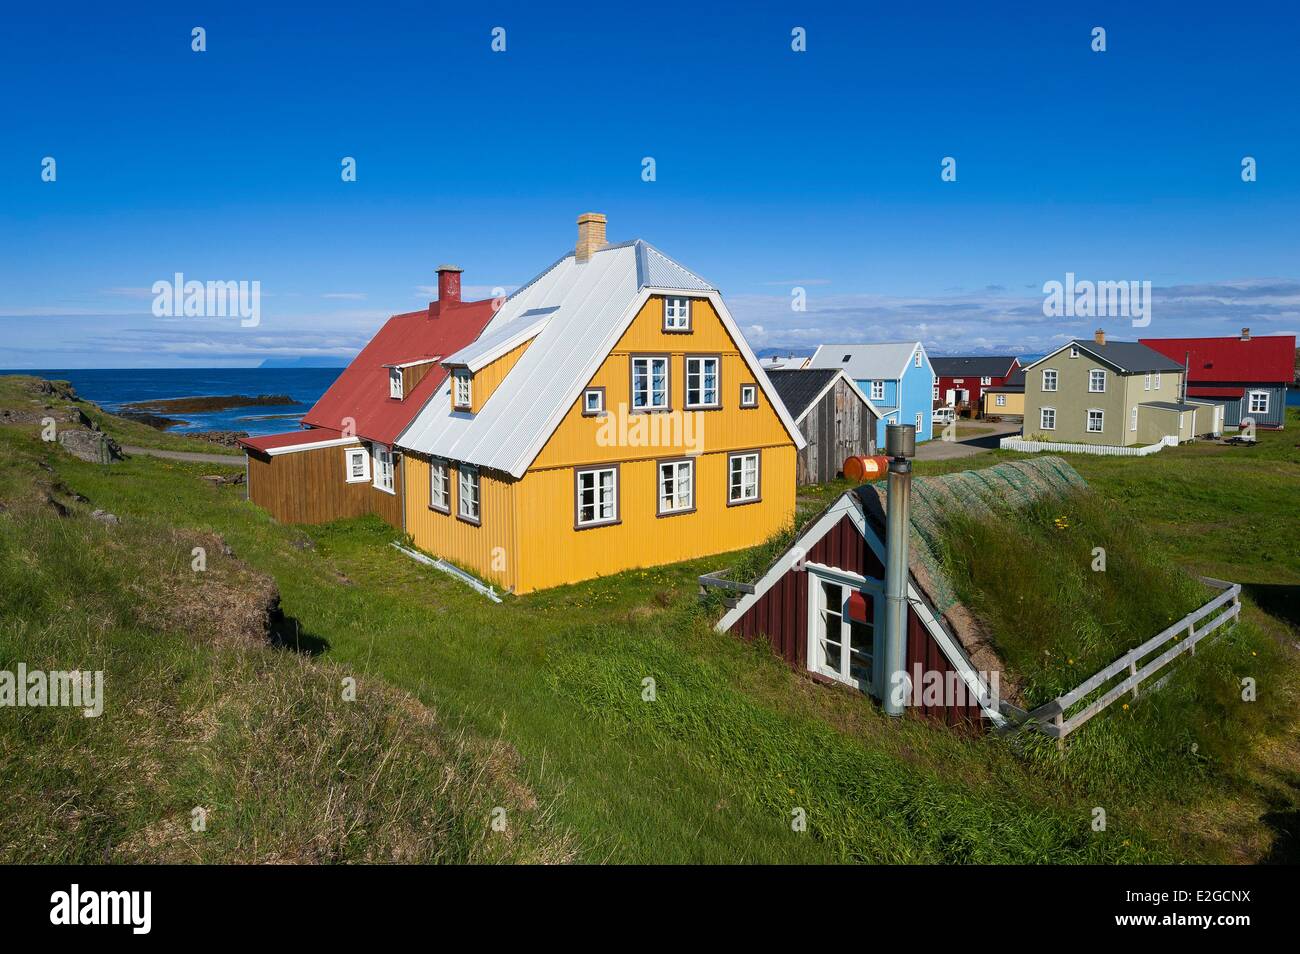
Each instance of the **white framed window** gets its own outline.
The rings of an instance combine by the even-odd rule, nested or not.
[[[640,356],[631,358],[631,377],[632,411],[669,410],[669,357],[664,356]]]
[[[599,416],[605,412],[605,387],[592,387],[584,390],[582,401],[582,416]]]
[[[1056,411],[1054,408],[1046,407],[1040,408],[1040,428],[1043,430],[1055,430]]]
[[[449,464],[445,461],[433,460],[430,464],[430,508],[445,514],[450,514]]]
[[[1058,377],[1058,372],[1054,369],[1044,369],[1042,372],[1042,392],[1053,392],[1057,391]]]
[[[1152,389],[1152,372],[1147,372],[1145,376],[1144,390],[1149,391]]]
[[[1161,390],[1161,373],[1157,371],[1153,373],[1153,390]]]
[[[1100,409],[1089,409],[1087,413],[1086,430],[1090,433],[1101,433],[1104,429],[1104,411]]]
[[[990,386],[992,382],[991,376],[981,376],[980,381],[980,386]]]
[[[882,594],[872,585],[835,577],[829,579],[810,569],[808,597],[810,619],[808,627],[809,644],[808,655],[808,669],[870,693],[873,685],[874,636],[877,628],[876,607],[883,603]]]
[[[1094,393],[1104,393],[1106,390],[1106,370],[1094,369],[1089,371],[1089,384],[1088,391]]]
[[[681,459],[680,460],[662,461],[658,463],[658,512],[660,516],[694,511],[694,487],[695,479],[694,459]]]
[[[1250,414],[1265,414],[1269,412],[1269,393],[1266,391],[1250,391],[1248,405]]]
[[[686,374],[686,408],[720,408],[720,356],[687,356],[685,360]]]
[[[1079,351],[1077,347],[1072,346],[1069,351],[1069,358],[1073,359],[1079,357]]]
[[[456,408],[467,410],[472,407],[472,374],[466,369],[457,369],[453,375],[453,403]]]
[[[377,489],[395,494],[394,481],[393,455],[390,448],[381,444],[374,444],[372,449],[373,475],[373,486]]]
[[[345,449],[345,474],[347,483],[362,483],[370,481],[369,455],[364,447]]]
[[[914,354],[913,359],[914,367],[918,368],[922,367],[922,362],[923,358],[922,354],[919,350]]]
[[[883,380],[873,380],[870,384],[870,399],[873,401],[882,401],[884,398],[885,388]]]
[[[995,406],[1002,407],[1006,406],[1006,395],[1001,393],[995,395]]]
[[[389,378],[390,398],[401,400],[404,395],[402,371],[398,368],[389,368]]]
[[[940,393],[940,386],[936,383],[933,387],[932,399],[938,402]]]
[[[1136,405],[1131,409],[1130,416],[1130,431],[1136,431],[1138,426],[1138,408]]]
[[[921,433],[923,426],[923,416],[922,412],[917,412],[915,416],[915,430],[917,434]]]
[[[757,407],[758,402],[757,395],[757,384],[742,384],[740,391],[740,406],[743,408],[752,408]]]
[[[689,298],[681,297],[669,297],[664,299],[664,315],[663,330],[667,332],[686,332],[691,330],[691,302]]]
[[[575,469],[575,528],[590,527],[617,523],[619,519],[618,504],[618,466]]]
[[[458,518],[477,525],[480,521],[480,478],[478,468],[463,464],[458,467]]]
[[[732,454],[728,456],[728,505],[733,505],[760,501],[760,453],[755,451]]]

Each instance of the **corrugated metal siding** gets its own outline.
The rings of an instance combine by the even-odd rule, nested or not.
[[[533,339],[520,344],[503,356],[475,373],[472,380],[472,411],[478,414],[531,344]]]
[[[790,444],[789,435],[763,389],[757,389],[758,406],[747,410],[739,406],[741,385],[757,381],[709,301],[692,301],[692,334],[665,334],[662,330],[662,299],[650,298],[585,387],[604,387],[606,407],[615,417],[583,417],[580,394],[535,459],[533,469],[590,464],[651,455],[666,457],[682,455],[692,449],[679,440],[671,444],[637,445],[636,428],[644,427],[647,435],[655,428],[669,429],[673,435],[684,434],[688,416],[693,435],[709,450],[738,450]],[[629,415],[632,354],[669,354],[671,414]],[[722,409],[685,413],[685,359],[688,354],[721,355],[720,387]],[[627,425],[626,437],[620,430],[623,423]]]
[[[519,554],[516,544],[515,491],[517,484],[513,479],[487,471],[480,471],[480,525],[476,526],[457,518],[459,480],[455,465],[449,468],[450,498],[450,515],[429,508],[429,461],[408,452],[403,458],[403,469],[406,488],[406,531],[420,549],[465,567],[484,579],[492,581],[505,588],[517,587]]]
[[[696,457],[695,512],[657,517],[657,457],[619,463],[619,524],[575,530],[574,526],[574,473],[571,467],[532,469],[518,483],[519,540],[522,549],[519,593],[638,568],[655,566],[757,546],[787,525],[793,516],[795,493],[795,450],[789,445],[762,449],[760,469],[760,502],[731,507],[727,505],[727,451],[712,452]]]

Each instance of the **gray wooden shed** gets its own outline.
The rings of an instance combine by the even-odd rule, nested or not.
[[[841,473],[844,461],[849,455],[874,455],[876,424],[880,415],[863,392],[843,369],[767,370],[771,383],[806,440],[808,445],[798,453],[797,484],[823,483],[834,479]]]

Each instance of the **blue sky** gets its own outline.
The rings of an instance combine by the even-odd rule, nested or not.
[[[112,367],[253,364],[266,357],[352,354],[387,315],[427,303],[438,262],[461,264],[469,293],[522,283],[573,245],[578,212],[605,211],[612,241],[642,236],[719,286],[754,347],[807,347],[823,341],[924,340],[935,352],[1038,351],[1104,324],[1115,337],[1136,337],[1126,321],[1045,319],[1041,286],[1070,272],[1092,280],[1149,280],[1155,288],[1152,324],[1141,335],[1300,331],[1300,128],[1295,65],[1300,19],[1288,5],[1107,4],[891,5],[746,4],[711,13],[701,4],[503,4],[373,3],[282,8],[226,3],[15,8],[0,35],[0,367]],[[152,282],[180,272],[193,279],[261,281],[262,324],[248,329],[229,319],[157,319],[150,314]],[[1258,182],[1241,182],[1241,157],[1257,158]],[[356,157],[357,182],[340,181],[342,157]],[[957,182],[940,181],[942,157],[957,159]],[[190,51],[193,26],[207,29],[207,52]],[[1092,27],[1106,28],[1107,52],[1090,50]],[[791,311],[792,286],[807,289],[807,311]],[[807,52],[791,51],[793,27],[807,29]],[[57,181],[40,181],[43,157],[56,158]],[[506,28],[506,52],[491,52],[493,27]],[[644,156],[655,157],[657,181],[641,181]]]

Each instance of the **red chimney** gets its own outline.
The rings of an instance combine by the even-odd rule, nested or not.
[[[438,301],[441,310],[461,303],[461,274],[463,269],[453,265],[441,265],[437,268],[438,280]]]

